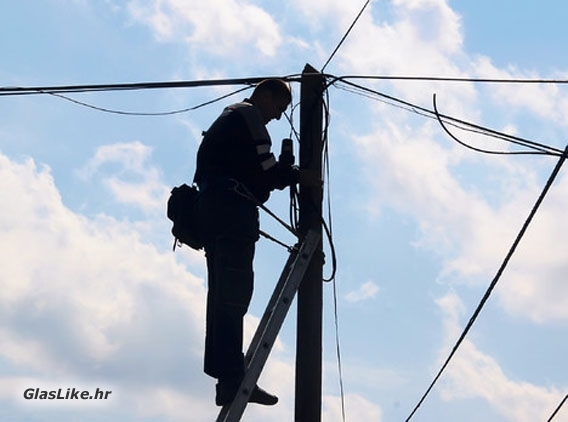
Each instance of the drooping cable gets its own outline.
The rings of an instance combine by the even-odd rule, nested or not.
[[[292,105],[290,112],[291,113],[284,113],[284,115],[289,123],[290,125],[290,132],[288,137],[292,139],[296,138],[294,139],[299,142],[300,138],[299,132],[296,129],[293,120],[293,115],[296,109],[300,104],[300,102],[296,102],[298,103]]]
[[[289,214],[290,224],[295,230],[299,231],[299,193],[296,185],[291,185],[289,188],[289,195],[290,199],[289,208]],[[300,104],[299,102],[295,103],[292,101],[291,109],[289,113],[284,113],[284,117],[285,116],[290,126],[290,130],[288,138],[294,140],[294,138],[299,145],[300,139],[299,134],[295,127],[293,118],[295,110]]]
[[[520,145],[527,148],[540,152],[545,151],[551,155],[562,156],[562,150],[518,137],[506,134],[449,116],[445,115],[441,115],[449,125],[460,127],[465,130],[483,134]],[[370,88],[349,82],[343,82],[365,93],[369,96],[373,96],[386,103],[415,113],[422,116],[435,119],[435,112],[426,108],[416,105],[404,100],[377,91]]]
[[[322,161],[323,175],[327,192],[326,196],[327,200],[327,223],[322,219],[323,226],[328,236],[332,258],[332,273],[330,277],[323,280],[332,282],[332,287],[335,340],[335,347],[340,393],[342,421],[346,422],[345,398],[341,352],[338,304],[337,281],[335,276],[337,268],[337,261],[333,233],[332,205],[331,196],[330,164],[329,153],[329,130],[330,122],[329,99],[329,89],[324,90],[325,99],[323,102],[325,120],[322,135],[323,142]]]
[[[228,85],[247,85],[251,86],[267,78],[279,78],[288,82],[295,81],[300,81],[300,75],[295,74],[284,76],[270,76],[239,78],[234,78],[211,80],[148,82],[100,84],[67,85],[51,86],[8,86],[0,87],[0,96],[29,95],[36,95],[49,92],[56,93],[124,91],[158,89],[169,89],[219,86]],[[336,77],[332,75],[326,75],[345,81],[361,79],[368,80],[396,80],[419,81],[450,82],[485,83],[508,84],[568,84],[568,79],[558,79],[500,78],[478,78],[466,77],[462,78],[452,77],[418,76],[378,75],[347,75]]]
[[[459,144],[465,147],[474,151],[487,154],[502,155],[536,155],[540,154],[545,155],[550,155],[548,152],[544,151],[540,148],[534,148],[538,151],[497,151],[478,148],[468,144],[461,140],[456,137],[447,127],[441,115],[438,111],[436,98],[436,94],[433,94],[433,105],[436,118],[443,129],[451,138]],[[510,142],[520,144],[512,139]],[[486,133],[478,132],[488,136]]]
[[[322,218],[322,224],[328,238],[332,262],[332,267],[331,274],[328,278],[324,278],[324,281],[330,281],[334,280],[337,269],[337,259],[333,237],[332,228],[330,179],[329,152],[329,144],[328,139],[330,120],[330,115],[328,103],[329,103],[329,92],[326,88],[324,92],[327,100],[323,102],[324,111],[324,122],[322,136],[322,159],[323,161],[322,166],[324,173],[324,177],[327,181],[326,185],[327,191],[327,201],[328,217],[327,222]]]
[[[0,96],[44,94],[54,95],[64,93],[138,90],[188,88],[211,86],[236,85],[246,85],[250,87],[269,76],[263,77],[255,77],[231,79],[187,81],[130,83],[116,84],[82,85],[31,87],[0,87]],[[458,82],[538,84],[566,84],[568,80],[554,79],[504,79],[406,76],[351,75],[339,76],[325,75],[333,80],[328,86],[336,84],[339,89],[347,89],[337,83],[340,82],[348,86],[353,90],[359,90],[360,94],[386,102],[391,105],[402,108],[427,117],[436,118],[434,112],[427,109],[357,84],[351,81],[355,79],[386,80],[406,80],[429,81]],[[448,125],[459,126],[461,129],[479,133],[522,145],[540,152],[534,152],[538,154],[545,152],[551,155],[560,156],[562,151],[553,147],[536,143],[456,119],[449,116],[440,115]],[[66,100],[102,111],[115,112],[119,114],[146,115],[168,115],[192,110],[208,104],[208,103],[190,108],[159,113],[123,112],[116,110],[105,109],[64,96]],[[300,80],[298,74],[278,77],[288,82]]]
[[[453,347],[449,355],[429,386],[421,398],[405,421],[406,422],[410,421],[419,408],[425,400],[448,365],[473,325],[491,294],[502,275],[504,271],[537,211],[540,206],[558,174],[564,162],[568,156],[568,146],[567,146],[552,172],[544,188],[533,207],[513,243],[500,267],[470,319],[462,333]]]
[[[136,112],[111,109],[94,105],[86,102],[80,101],[63,94],[50,92],[45,92],[45,94],[51,95],[65,100],[81,106],[93,109],[97,111],[114,114],[132,116],[165,116],[179,114],[193,111],[211,104],[215,103],[249,89],[251,88],[247,86],[231,92],[191,107],[176,110],[161,112]]]
[[[463,129],[472,131],[513,143],[533,150],[532,154],[541,154],[544,152],[549,155],[558,156],[562,156],[562,150],[546,145],[503,133],[449,116],[440,114],[448,124],[457,125]],[[343,79],[343,77],[338,77],[333,79],[330,85],[335,85],[340,82],[354,89],[360,90],[366,95],[384,102],[433,119],[437,118],[435,112],[424,107],[409,102],[396,97],[385,94],[365,86]]]

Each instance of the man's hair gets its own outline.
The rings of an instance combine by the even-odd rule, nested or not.
[[[290,88],[286,82],[280,79],[266,79],[257,84],[253,92],[252,97],[253,97],[264,92],[270,92],[274,97],[279,98],[286,99],[289,104],[292,99],[291,92]]]

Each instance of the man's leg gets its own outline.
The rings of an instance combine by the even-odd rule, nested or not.
[[[209,281],[206,339],[205,372],[214,377],[219,379],[220,396],[233,398],[244,373],[243,340],[243,318],[247,311],[252,296],[253,284],[253,274],[252,265],[255,243],[254,239],[244,237],[226,236],[220,236],[215,241],[213,247],[207,251]]]
[[[212,249],[207,251],[209,282],[206,337],[205,372],[218,379],[216,401],[216,405],[224,405],[232,401],[236,393],[244,375],[243,336],[243,320],[251,300],[253,287],[253,260],[256,239],[244,237],[218,237]],[[274,405],[279,400],[274,396],[257,387],[252,394],[249,401],[266,405]]]

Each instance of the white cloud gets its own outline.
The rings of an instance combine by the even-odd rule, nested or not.
[[[546,420],[563,396],[563,390],[552,387],[545,387],[532,384],[528,382],[513,380],[505,374],[495,359],[480,351],[471,340],[465,339],[447,368],[440,380],[441,395],[444,400],[451,401],[469,398],[480,398],[488,402],[505,420],[519,422],[530,422],[538,420]],[[444,313],[444,321],[446,334],[448,342],[441,353],[445,361],[449,348],[462,330],[459,324],[463,309],[460,299],[455,294],[451,293],[436,302]]]
[[[85,380],[102,378],[116,385],[118,389],[141,398],[157,385],[164,383],[177,390],[197,388],[194,393],[210,396],[211,392],[199,387],[206,382],[205,375],[195,376],[201,373],[201,353],[203,333],[205,292],[203,280],[194,276],[178,263],[171,251],[160,252],[144,241],[132,227],[108,217],[101,216],[91,220],[73,213],[64,207],[48,168],[38,170],[31,159],[17,164],[0,154],[0,190],[4,205],[1,210],[0,252],[3,258],[3,267],[0,277],[1,297],[0,356],[3,360],[54,381],[71,377]],[[133,393],[133,385],[141,388]]]
[[[436,1],[398,1],[393,3],[395,12],[393,22],[382,21],[377,24],[369,11],[362,16],[340,52],[341,68],[354,72],[377,74],[391,74],[406,75],[410,74],[433,75],[445,74],[450,71],[455,74],[457,70],[454,63],[461,53],[463,41],[459,16],[442,0]],[[410,56],[412,61],[412,69],[409,73],[409,60]]]
[[[353,303],[358,302],[369,299],[374,298],[379,291],[379,288],[374,282],[370,281],[361,285],[358,290],[348,293],[345,297],[347,301]]]
[[[16,414],[23,414],[37,407],[21,406],[22,385],[35,385],[51,389],[87,385],[110,386],[117,400],[112,403],[112,412],[118,407],[143,417],[165,417],[169,420],[185,420],[190,413],[198,420],[211,420],[219,410],[213,406],[214,381],[202,373],[205,303],[204,281],[188,272],[186,268],[178,263],[170,250],[162,252],[143,240],[133,226],[106,216],[90,219],[74,213],[64,206],[48,167],[38,169],[32,159],[17,163],[0,154],[0,195],[6,204],[0,211],[0,253],[3,257],[3,270],[0,274],[0,359],[22,370],[26,377],[0,376],[0,400],[18,406]],[[294,370],[282,341],[278,339],[260,381],[261,386],[278,394],[284,404],[276,412],[252,407],[246,411],[252,420],[276,421],[291,417]],[[123,157],[114,148],[98,153],[93,170],[107,162],[109,157]],[[246,336],[249,340],[259,319],[248,314]],[[132,169],[145,163],[127,154]]]
[[[85,167],[83,171],[85,175],[90,176],[102,166],[108,163],[120,163],[124,169],[137,172],[143,172],[146,161],[150,156],[152,151],[151,148],[137,141],[128,143],[120,143],[102,146],[97,149],[94,156]]]
[[[451,142],[434,123],[419,121],[381,104],[375,108],[376,119],[368,134],[353,138],[363,164],[362,169],[376,193],[369,198],[370,209],[375,215],[381,207],[391,207],[413,217],[420,228],[421,235],[416,245],[434,252],[443,259],[444,268],[439,278],[445,282],[489,284],[542,188],[536,166],[510,157],[488,157],[468,151]],[[412,70],[418,74],[435,75],[483,74],[506,77],[511,71],[497,69],[486,59],[477,57],[471,60],[463,49],[459,16],[444,2],[431,0],[394,1],[397,9],[393,23],[377,25],[370,18],[361,22],[368,29],[354,33],[350,44],[345,45],[342,55],[348,68],[377,74],[408,74],[408,57],[412,57]],[[557,253],[566,234],[560,223],[563,219],[568,181],[562,174],[550,193],[557,195],[554,204],[546,201],[518,253],[519,257],[513,260],[497,293],[502,303],[509,312],[538,322],[568,320],[568,303],[562,273],[566,270],[565,259]],[[491,90],[490,100],[502,99],[494,104],[506,107],[507,114],[537,107],[554,120],[561,121],[552,111],[564,109],[556,87],[530,86],[526,88],[501,87]],[[444,112],[467,115],[469,120],[475,120],[479,92],[471,85],[454,86],[440,91],[444,94],[439,98]],[[431,96],[435,86],[392,83],[406,101]],[[421,35],[421,25],[433,26],[431,37]],[[477,145],[492,144],[490,139],[476,140]],[[505,95],[503,90],[514,90],[516,95]],[[421,22],[419,17],[425,13],[429,16]],[[474,139],[472,135],[467,135],[467,141]],[[439,28],[431,24],[440,21]],[[508,284],[505,279],[515,279]]]
[[[232,0],[194,1],[172,0],[161,0],[152,2],[130,1],[129,10],[134,19],[148,25],[152,28],[158,39],[165,41],[184,39],[192,46],[197,47],[212,55],[237,55],[241,52],[249,50],[251,45],[259,53],[266,56],[273,56],[282,41],[278,25],[271,15],[259,6],[243,1]]]
[[[347,2],[340,0],[329,0],[325,3],[325,7],[322,7],[322,3],[317,0],[293,0],[294,7],[305,17],[308,22],[313,25],[318,25],[325,20],[331,20],[337,24],[338,29],[341,28],[341,23],[350,23],[356,17],[362,6],[362,4],[358,4],[355,2]]]
[[[94,156],[79,172],[84,178],[91,179],[95,176],[102,176],[102,181],[117,202],[136,206],[147,211],[162,210],[166,201],[169,190],[162,185],[160,171],[147,163],[152,151],[151,148],[139,142],[134,142],[105,145],[98,148]],[[109,172],[105,171],[107,167],[111,169],[110,175],[104,174]]]
[[[515,114],[519,116],[521,112],[528,111],[532,116],[536,116],[545,121],[551,121],[564,127],[568,126],[568,119],[563,111],[567,105],[568,101],[562,90],[558,85],[550,84],[499,84],[492,87],[489,93],[491,101],[505,108],[509,108],[508,112],[512,118]],[[536,71],[509,67],[504,69],[496,67],[488,57],[478,57],[472,60],[472,73],[481,78],[510,79],[538,79],[551,78],[566,79],[565,72],[552,75],[539,75]]]
[[[354,394],[345,394],[345,412],[347,420],[360,421],[365,421],[382,422],[382,411],[380,407],[360,395]],[[337,421],[342,420],[341,401],[340,397],[334,396],[324,396],[322,402],[323,409],[322,416],[322,420]]]
[[[422,235],[416,245],[433,251],[444,259],[444,268],[440,276],[442,280],[454,283],[479,283],[487,286],[491,281],[545,184],[538,181],[536,172],[525,168],[522,163],[506,162],[507,158],[493,159],[478,158],[480,184],[463,185],[456,164],[466,158],[457,158],[452,149],[442,147],[432,139],[433,135],[427,124],[423,128],[413,129],[385,122],[384,126],[373,134],[356,140],[370,182],[377,192],[372,202],[375,207],[389,206],[412,216],[420,227]],[[566,291],[564,276],[566,269],[563,243],[568,233],[562,224],[567,206],[568,178],[562,174],[554,185],[504,274],[503,279],[496,292],[508,311],[541,322],[549,320],[568,321],[568,295],[560,294]],[[491,196],[498,200],[490,202]]]

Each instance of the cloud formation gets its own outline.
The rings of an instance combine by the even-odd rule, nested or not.
[[[99,147],[94,155],[79,173],[83,178],[90,180],[96,177],[102,179],[102,182],[117,202],[132,205],[147,212],[151,212],[163,209],[169,191],[162,183],[159,170],[148,162],[152,149],[138,141],[105,145]],[[110,172],[106,169],[110,167]]]
[[[563,390],[553,387],[535,385],[528,382],[513,379],[505,373],[496,360],[482,351],[470,340],[466,339],[448,366],[441,379],[440,388],[442,399],[449,401],[459,399],[481,398],[486,401],[502,415],[505,420],[513,422],[530,422],[538,420],[547,420],[551,412],[563,397]],[[463,306],[460,299],[454,294],[450,293],[436,301],[438,305],[443,312],[445,319],[444,325],[448,343],[440,353],[444,360],[453,343],[461,331],[460,320],[463,315]]]
[[[203,281],[187,271],[169,251],[160,251],[144,240],[130,224],[102,215],[92,219],[76,214],[65,207],[48,168],[38,168],[30,158],[18,163],[0,154],[0,190],[4,205],[1,210],[0,252],[3,257],[3,269],[0,275],[0,310],[2,323],[0,327],[0,358],[18,367],[26,368],[34,374],[39,382],[74,379],[105,379],[127,403],[143,410],[144,396],[162,388],[162,395],[168,395],[167,390],[183,391],[191,388],[199,401],[206,381],[201,374],[201,343],[203,335],[205,290]],[[8,376],[3,382],[12,382]]]
[[[213,55],[237,55],[252,45],[258,53],[267,56],[273,56],[282,42],[279,26],[272,16],[259,6],[245,1],[229,0],[195,1],[172,0],[144,2],[136,0],[128,3],[128,9],[133,19],[149,26],[160,41],[171,41],[184,40],[193,47],[197,47]]]
[[[374,298],[379,291],[379,287],[372,281],[368,281],[360,286],[358,290],[348,293],[344,298],[349,302],[354,303]]]

